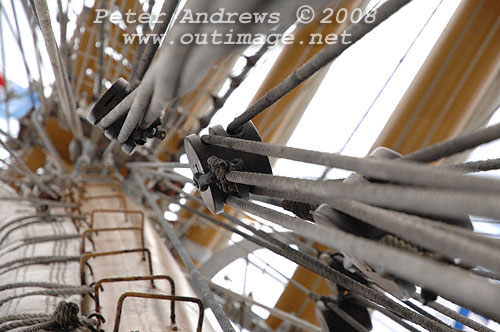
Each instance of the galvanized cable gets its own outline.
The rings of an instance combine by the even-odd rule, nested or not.
[[[33,108],[35,108],[35,102],[33,94],[32,77],[26,58],[23,45],[21,41],[21,34],[19,24],[16,7],[14,0],[11,0],[11,4],[15,27],[16,27],[17,34],[14,34],[14,30],[10,27],[12,34],[16,40],[18,44],[23,62],[26,74],[28,81],[28,87],[29,95]],[[8,22],[9,26],[10,26],[10,22]]]
[[[430,320],[414,313],[410,310],[403,307],[390,299],[380,292],[366,286],[334,269],[323,264],[316,259],[290,247],[285,244],[271,244],[242,232],[231,226],[220,221],[215,218],[200,214],[202,217],[241,236],[246,239],[255,243],[277,254],[290,260],[295,263],[308,269],[327,279],[332,281],[374,302],[384,306],[397,313],[409,320],[424,327],[438,331],[448,331],[449,329],[443,326],[436,324]],[[255,234],[257,230],[251,228],[247,228]]]
[[[41,290],[18,294],[4,298],[0,300],[0,307],[5,304],[11,301],[22,298],[26,297],[35,296],[49,296],[56,297],[64,295],[75,295],[80,294],[78,295],[93,294],[93,287],[80,286],[78,287],[61,288]]]
[[[177,162],[128,162],[124,165],[129,168],[136,169],[136,168],[140,170],[145,167],[156,168],[168,169],[181,168],[190,168],[189,164]]]
[[[164,215],[158,206],[155,200],[148,191],[139,175],[136,173],[132,173],[132,177],[137,184],[140,191],[152,208],[154,214],[160,223],[171,244],[185,265],[190,275],[190,279],[193,287],[202,298],[206,305],[211,309],[224,332],[235,332],[234,328],[224,312],[220,303],[218,303],[210,289],[205,282],[202,275],[193,263],[189,255],[175,232],[165,219]]]
[[[234,119],[227,127],[227,131],[232,134],[236,133],[242,125],[264,111],[273,104],[329,63],[339,56],[352,45],[409,2],[411,0],[392,0],[386,2],[377,9],[375,19],[372,23],[368,23],[363,19],[358,23],[352,25],[343,32],[348,34],[351,38],[352,43],[338,43],[327,46],[320,51],[270,91],[242,114]]]
[[[290,247],[284,243],[273,238],[270,243],[240,231],[234,227],[194,209],[190,208],[191,212],[219,226],[235,233],[250,241],[251,241],[312,271],[342,286],[367,298],[374,302],[384,306],[413,322],[422,326],[436,330],[449,330],[422,316],[417,316],[410,310],[393,301],[381,293],[364,285],[337,271],[323,264],[316,259]],[[248,230],[257,235],[263,234],[260,231],[242,222],[239,219],[224,213],[221,215],[230,221]],[[180,188],[172,186],[170,187],[180,193]],[[187,197],[192,198],[193,196],[183,192]],[[263,232],[267,239],[270,235]],[[180,206],[187,207],[185,204]],[[194,199],[198,202],[200,200]]]
[[[34,127],[41,139],[45,147],[53,157],[60,172],[65,172],[67,169],[59,153],[55,147],[47,132],[38,119],[39,112],[35,110],[31,115],[30,119]]]
[[[350,325],[353,330],[353,331],[364,332],[368,332],[372,329],[368,329],[359,322],[353,318],[350,314],[343,310],[335,303],[328,301],[330,302],[322,302],[337,315]]]
[[[461,135],[445,141],[437,143],[428,147],[418,150],[403,157],[403,160],[422,162],[422,163],[435,161],[476,147],[500,138],[500,123],[470,133]]]
[[[354,296],[358,302],[367,307],[378,311],[401,326],[407,330],[411,332],[422,332],[418,329],[417,329],[403,320],[400,316],[385,308],[366,299],[356,294],[351,293],[351,296]]]
[[[182,183],[189,183],[194,184],[193,180],[178,173],[172,172],[163,172],[155,171],[147,169],[141,169],[140,172],[151,176],[158,176],[160,177],[169,179],[173,181],[178,181]]]
[[[105,30],[106,24],[110,21],[106,20],[100,22],[98,28],[98,39],[99,45],[97,55],[97,75],[95,88],[94,95],[96,96],[100,96],[102,91],[104,75],[104,54]],[[106,0],[99,0],[98,8],[105,8]],[[143,44],[142,43],[138,46],[141,48]],[[62,12],[62,8],[59,10]],[[57,1],[60,2],[60,0]]]
[[[238,218],[228,213],[222,212],[220,215],[238,226],[244,228],[265,240],[280,247],[285,250],[288,250],[289,246],[279,240],[275,238],[270,234],[263,231],[250,226],[243,222]],[[185,197],[190,199],[194,201],[202,206],[204,205],[203,201],[199,198],[184,191],[179,187],[167,182],[166,186]],[[308,251],[316,255],[318,254],[317,249],[312,247],[307,247],[308,249],[303,251]],[[291,238],[291,240],[295,240],[298,247],[303,247],[297,239]],[[185,205],[179,204],[187,209],[192,209]],[[274,230],[275,232],[274,228],[270,227]]]
[[[40,50],[38,46],[38,42],[37,35],[35,29],[35,25],[39,20],[34,16],[33,11],[30,10],[27,2],[23,1],[22,2],[25,12],[28,19],[32,37],[33,48],[35,49],[35,56],[37,68],[38,76],[38,81],[36,85],[38,90],[40,102],[41,102],[41,110],[43,114],[46,114],[48,108],[47,105],[47,101],[44,92],[44,86],[41,67],[42,61]],[[31,0],[30,2],[33,8],[35,7]]]
[[[0,250],[0,256],[4,255],[8,253],[12,252],[27,246],[39,243],[63,241],[75,239],[80,239],[82,235],[78,234],[60,234],[62,235],[45,236],[37,238],[33,238],[17,240],[8,244],[13,247],[9,247]]]
[[[60,263],[71,262],[75,262],[80,261],[80,256],[36,256],[34,257],[28,257],[16,259],[2,264],[0,264],[0,270],[8,268],[14,265],[23,264],[24,266],[28,265],[41,264]],[[6,272],[7,271],[3,271],[2,274]]]
[[[499,305],[500,293],[500,287],[475,277],[463,270],[412,254],[352,235],[335,228],[329,228],[308,222],[231,196],[225,201],[231,206],[269,220],[328,246],[342,251],[364,260],[368,263],[383,269],[387,272],[433,291],[460,304],[467,303],[467,307],[488,317],[500,320],[500,314],[494,309]],[[441,278],[434,278],[437,274]],[[457,293],[457,288],[462,291]]]
[[[135,81],[135,77],[137,76],[137,70],[146,45],[143,43],[139,43],[134,59],[132,66],[131,73],[129,77],[129,82]],[[142,32],[143,34],[150,30],[149,23],[150,22],[146,21],[140,26],[142,28]],[[148,14],[151,15],[153,6],[154,6],[154,0],[148,0]]]
[[[420,302],[428,307],[433,309],[438,312],[477,331],[482,332],[495,332],[487,327],[454,311],[447,307],[441,304],[434,301],[425,303],[424,299],[419,295],[415,293],[414,298]]]
[[[242,232],[232,226],[222,222],[214,218],[204,214],[194,209],[192,212],[207,220],[235,233],[250,241],[270,250],[275,253],[288,259],[295,263],[308,269],[342,286],[388,308],[409,320],[417,324],[436,331],[450,331],[448,327],[441,326],[430,320],[417,314],[393,301],[381,293],[373,289],[367,287],[345,275],[323,264],[317,260],[277,240],[273,239],[274,245]],[[259,231],[241,222],[236,218],[224,213],[222,216],[226,218],[229,216],[228,220],[234,222],[255,234]],[[178,187],[171,185],[170,188],[180,192]],[[193,196],[184,192],[189,198]]]
[[[471,272],[475,275],[486,278],[500,281],[500,274],[495,272],[487,271],[479,269],[472,269]]]
[[[56,283],[48,282],[38,282],[27,281],[23,282],[19,282],[7,284],[0,285],[0,292],[7,290],[19,288],[25,288],[29,287],[38,288],[61,289],[65,289],[76,288],[86,287],[87,286],[76,285],[72,285]]]
[[[143,78],[151,63],[159,47],[159,43],[155,43],[153,38],[149,38],[141,59],[137,67],[137,71],[132,74],[130,81],[129,87],[130,91],[134,89],[138,86],[140,82]],[[168,28],[171,23],[173,16],[179,6],[181,1],[177,0],[165,0],[161,9],[161,14],[165,13],[161,22],[156,22],[152,31],[152,36],[157,36],[164,35]]]
[[[0,326],[0,332],[4,332],[13,330],[22,327],[31,326],[37,324],[43,323],[47,321],[47,318],[41,317],[28,317],[30,318],[25,318],[21,320],[14,321]],[[49,316],[47,315],[47,317],[51,317]]]
[[[2,139],[0,139],[0,145],[11,155],[23,170],[28,177],[35,183],[39,186],[42,191],[46,193],[54,199],[58,199],[59,197],[56,192],[47,185],[40,180],[38,176],[33,173],[27,166],[22,159],[18,156],[16,152],[11,149],[8,145],[4,143]]]
[[[345,149],[356,133],[368,115],[371,111],[378,100],[387,87],[390,82],[400,67],[427,26],[435,14],[442,4],[444,0],[440,0],[440,1],[426,21],[415,37],[412,41],[409,47],[401,58],[398,62],[396,66],[375,97],[359,121],[354,129],[351,133],[346,141],[338,152],[341,154]],[[331,169],[330,167],[326,167],[319,179],[325,179]]]
[[[467,176],[460,173],[435,167],[413,163],[405,163],[394,160],[389,160],[370,158],[361,158],[342,155],[334,153],[327,153],[260,142],[216,135],[205,135],[200,138],[205,143],[260,155],[280,158],[327,166],[353,171],[368,177],[394,183],[410,184],[417,186],[451,189],[500,192],[500,180],[486,178]]]
[[[13,137],[13,136],[6,132],[1,129],[0,130],[0,134],[4,136],[9,140],[7,141],[13,142],[21,148],[26,148],[27,146],[27,144],[26,144],[17,138]]]
[[[0,227],[0,233],[4,231],[7,228],[15,224],[29,219],[36,218],[46,219],[47,218],[55,218],[53,219],[61,218],[82,219],[86,219],[85,215],[63,214],[54,214],[40,213],[36,213],[34,214],[26,215],[18,217],[7,222],[1,226]]]
[[[250,236],[234,227],[189,207],[185,205],[180,205],[202,218],[207,220],[216,225],[234,233],[250,241],[279,255],[324,277],[337,283],[350,290],[368,298],[377,303],[383,303],[387,305],[384,301],[391,301],[380,293],[359,283],[347,276],[323,264],[317,260],[294,249],[285,244],[278,245],[269,243],[254,236]],[[405,311],[398,304],[394,302],[393,310],[397,312]],[[245,228],[257,235],[257,230],[247,225]],[[406,315],[405,317],[410,320],[416,322],[414,315]],[[374,292],[374,296],[366,295]],[[384,298],[384,300],[378,299],[378,297]]]
[[[449,190],[428,189],[386,184],[364,183],[340,183],[336,181],[320,181],[244,172],[232,172],[227,175],[228,181],[254,186],[252,189],[254,193],[266,193],[267,195],[315,204],[325,203],[329,204],[340,198],[351,199],[377,206],[420,215],[432,215],[438,218],[460,219],[467,215],[475,215],[500,219],[500,200],[494,195],[479,193],[460,192]]]
[[[50,200],[33,197],[27,197],[5,196],[0,196],[0,201],[10,201],[23,202],[27,202],[39,205],[44,205],[61,207],[72,208],[76,208],[77,206],[76,204]]]
[[[76,104],[72,89],[71,88],[65,67],[62,62],[61,56],[59,52],[52,28],[49,11],[46,0],[33,0],[34,7],[32,8],[35,12],[45,43],[46,47],[55,77],[55,81],[62,108],[69,126],[77,138],[83,137],[83,132],[81,122],[76,110]]]
[[[439,319],[422,308],[408,300],[402,302],[409,307],[417,312],[418,312],[424,316],[425,316],[438,322],[445,323],[440,319]]]
[[[330,205],[336,210],[376,227],[403,238],[411,242],[445,256],[450,259],[461,258],[466,264],[482,266],[495,271],[500,272],[500,248],[498,242],[495,247],[488,242],[481,241],[481,237],[476,235],[471,231],[470,237],[459,236],[462,234],[450,230],[458,227],[450,226],[445,229],[434,226],[441,221],[436,221],[420,217],[374,207],[363,203],[350,200],[337,200]]]
[[[205,128],[209,125],[210,121],[213,117],[226,103],[229,98],[233,93],[243,82],[251,70],[255,67],[258,62],[267,51],[270,45],[266,41],[261,47],[254,55],[246,57],[246,64],[241,73],[236,76],[230,76],[229,78],[231,82],[229,88],[222,97],[213,96],[213,108],[210,113],[200,119],[200,131]]]
[[[0,317],[0,324],[4,324],[6,322],[18,320],[34,319],[41,318],[39,319],[45,318],[49,316],[49,314],[43,313],[37,313],[33,314],[17,314]]]
[[[473,161],[451,165],[442,166],[444,167],[469,173],[481,172],[500,169],[500,158],[496,158],[494,159],[490,159],[478,161]]]
[[[264,309],[274,316],[278,318],[286,321],[304,331],[317,332],[321,331],[319,327],[313,325],[309,322],[297,317],[291,313],[275,308],[269,307],[250,298],[243,296],[214,283],[209,280],[207,281],[211,288],[218,292],[219,294],[223,294],[238,302],[240,302],[258,306]]]
[[[10,235],[14,232],[25,227],[41,223],[59,223],[66,222],[66,220],[50,219],[40,219],[23,224],[19,225],[8,230],[0,239],[0,248],[3,247],[5,240],[7,240]]]

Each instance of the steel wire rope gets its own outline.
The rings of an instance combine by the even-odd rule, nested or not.
[[[228,133],[232,134],[236,133],[241,126],[261,113],[318,71],[336,58],[365,35],[409,2],[411,0],[392,0],[385,3],[377,9],[377,15],[372,23],[367,23],[365,17],[358,23],[352,25],[344,31],[352,37],[352,41],[350,44],[342,43],[325,47],[271,90],[254,104],[247,109],[244,113],[237,117],[228,125],[227,129]]]
[[[428,18],[411,43],[409,47],[400,60],[388,78],[385,82],[380,90],[377,94],[374,99],[357,124],[346,141],[341,148],[337,153],[341,154],[345,149],[358,130],[365,119],[372,110],[374,106],[379,99],[382,94],[385,90],[392,79],[410,52],[437,11],[440,7],[444,0],[440,0],[440,1],[436,7]],[[324,171],[320,178],[321,180],[326,178],[326,177],[332,168],[326,167]]]
[[[182,244],[179,238],[171,226],[167,222],[162,211],[158,206],[155,200],[146,187],[140,174],[133,172],[131,176],[137,185],[140,191],[152,208],[154,215],[159,221],[170,243],[186,267],[190,275],[190,280],[193,287],[198,294],[202,297],[205,304],[211,309],[224,332],[235,332],[230,321],[227,317],[220,304],[215,298],[212,292],[204,280],[201,274],[194,264],[191,258]]]
[[[454,330],[448,326],[440,324],[409,309],[401,305],[389,298],[384,294],[374,289],[368,287],[333,269],[323,264],[316,259],[290,247],[273,238],[268,238],[269,234],[263,232],[266,239],[269,239],[273,244],[247,234],[215,218],[206,215],[194,209],[192,212],[210,221],[219,226],[234,232],[239,235],[273,252],[290,260],[295,263],[308,269],[327,279],[332,281],[394,312],[408,320],[433,331],[450,331]],[[243,223],[237,218],[231,216],[224,213],[222,216],[232,222],[247,229],[253,233],[261,234],[260,231]],[[171,185],[172,189],[177,187]]]

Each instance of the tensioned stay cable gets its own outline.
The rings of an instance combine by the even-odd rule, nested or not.
[[[444,0],[440,0],[438,4],[419,31],[407,50],[398,62],[396,66],[381,88],[368,108],[361,118],[352,132],[338,153],[342,153],[345,149],[356,133],[368,115],[372,110],[374,106],[391,81],[398,70],[410,52],[437,11],[440,7]],[[325,178],[328,174],[331,168],[327,167],[324,171],[320,178],[321,180]]]
[[[309,256],[282,243],[278,245],[274,245],[258,239],[254,236],[249,235],[221,222],[214,218],[209,218],[210,221],[239,235],[273,252],[290,260],[295,263],[308,269],[328,279],[345,286],[349,289],[379,304],[384,303],[384,306],[389,308],[394,312],[411,321],[427,328],[430,328],[429,324],[434,326],[430,329],[442,330],[445,331],[449,328],[416,313],[394,302],[387,297],[380,293],[359,283],[345,275],[321,263]],[[245,229],[249,230],[257,235],[256,230],[246,224]],[[243,226],[243,223],[238,223],[238,225]],[[206,218],[209,216],[202,216]]]
[[[373,22],[369,23],[364,19],[344,30],[352,39],[351,44],[342,43],[331,45],[324,48],[272,89],[242,114],[234,119],[227,127],[228,134],[236,133],[242,125],[249,121],[272,105],[322,68],[340,55],[364,36],[409,2],[411,0],[393,0],[387,2],[378,8]]]
[[[439,331],[450,331],[450,328],[412,311],[391,300],[382,293],[363,285],[347,276],[319,262],[315,259],[275,239],[269,234],[255,229],[242,222],[237,218],[225,214],[221,214],[222,216],[253,233],[257,236],[265,236],[261,239],[242,232],[231,226],[220,221],[215,218],[208,216],[194,209],[188,208],[191,212],[196,214],[222,227],[234,232],[246,239],[253,242],[310,270],[324,277],[337,283],[342,286],[355,292],[378,304],[382,305],[405,318],[428,329]],[[169,185],[169,187],[180,193],[182,190],[173,185]],[[182,192],[187,197],[192,198],[193,196],[186,193]],[[183,203],[182,207],[187,208]]]

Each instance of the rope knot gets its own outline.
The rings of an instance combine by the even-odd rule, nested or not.
[[[227,173],[234,171],[239,171],[243,169],[243,161],[240,159],[235,159],[228,161],[221,159],[215,156],[210,156],[207,160],[208,165],[215,176],[217,185],[222,191],[230,195],[237,195],[239,192],[238,188],[236,184],[228,181],[226,178]]]
[[[313,221],[313,217],[311,213],[311,211],[313,211],[318,207],[307,203],[289,200],[283,200],[282,205],[283,209],[284,209],[293,213],[302,219],[307,220]]]
[[[80,326],[80,320],[78,315],[79,311],[79,307],[75,303],[62,301],[57,306],[55,310],[52,315],[52,319],[57,326],[63,330],[68,330],[72,327]]]

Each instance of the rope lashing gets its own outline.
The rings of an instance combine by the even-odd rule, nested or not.
[[[216,181],[217,186],[224,192],[230,195],[237,195],[239,192],[238,188],[236,184],[227,180],[226,176],[229,172],[234,171],[243,170],[243,161],[240,159],[235,159],[228,161],[221,159],[215,156],[212,156],[207,159],[207,162]]]
[[[317,206],[310,204],[302,202],[295,201],[289,200],[283,200],[282,205],[283,209],[284,209],[293,213],[299,217],[300,218],[306,220],[313,221],[313,217],[310,211],[314,211],[317,207]]]
[[[79,330],[82,328],[86,328],[93,332],[101,332],[95,327],[97,323],[95,320],[80,316],[79,314],[79,307],[75,303],[62,301],[57,306],[53,313],[50,315],[45,316],[31,317],[10,323],[0,326],[0,332],[7,331],[16,328],[28,326],[19,332],[33,332],[45,330],[46,331],[64,331],[71,332]]]

